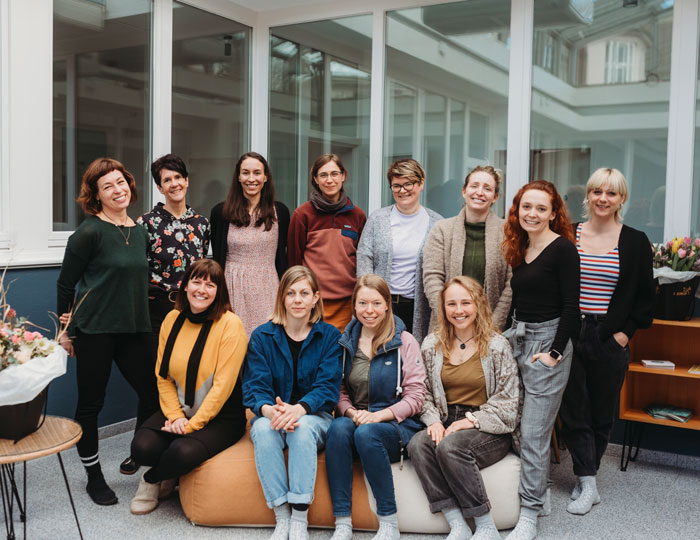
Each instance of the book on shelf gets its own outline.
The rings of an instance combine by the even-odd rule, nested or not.
[[[667,360],[653,360],[643,359],[641,361],[644,367],[658,369],[674,369],[676,365],[672,362]]]
[[[658,419],[668,419],[684,423],[688,421],[694,414],[694,410],[690,409],[661,404],[654,404],[645,408],[644,411],[651,416]]]

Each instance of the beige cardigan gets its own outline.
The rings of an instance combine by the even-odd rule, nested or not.
[[[465,206],[457,216],[439,221],[431,229],[423,250],[423,276],[424,292],[432,309],[430,329],[434,329],[439,293],[444,283],[454,277],[462,275],[462,265],[466,242],[465,219]],[[484,286],[486,295],[493,313],[494,321],[498,328],[503,330],[511,307],[512,293],[510,285],[512,270],[505,260],[501,250],[505,220],[490,212],[485,223],[485,250],[486,266]]]

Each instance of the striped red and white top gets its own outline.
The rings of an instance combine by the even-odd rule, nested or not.
[[[586,253],[579,244],[582,224],[578,224],[576,231],[577,248],[580,258],[581,269],[580,292],[580,309],[582,313],[603,315],[607,313],[608,307],[619,278],[619,250],[617,246],[611,251],[602,255]]]

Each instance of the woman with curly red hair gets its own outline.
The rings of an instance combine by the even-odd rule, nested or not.
[[[520,487],[521,509],[519,522],[507,538],[511,540],[533,540],[536,536],[537,519],[544,506],[549,473],[550,451],[550,436],[568,379],[573,349],[570,340],[578,334],[579,322],[579,293],[580,277],[579,258],[564,202],[551,182],[540,180],[523,186],[515,196],[504,230],[503,252],[506,260],[513,268],[511,286],[513,293],[512,325],[504,334],[510,341],[521,375],[524,392],[521,426],[521,470]]]

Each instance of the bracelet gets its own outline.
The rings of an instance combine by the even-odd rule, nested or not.
[[[472,422],[474,426],[477,430],[481,428],[480,427],[479,421],[472,412],[467,412],[465,415],[468,420]]]

